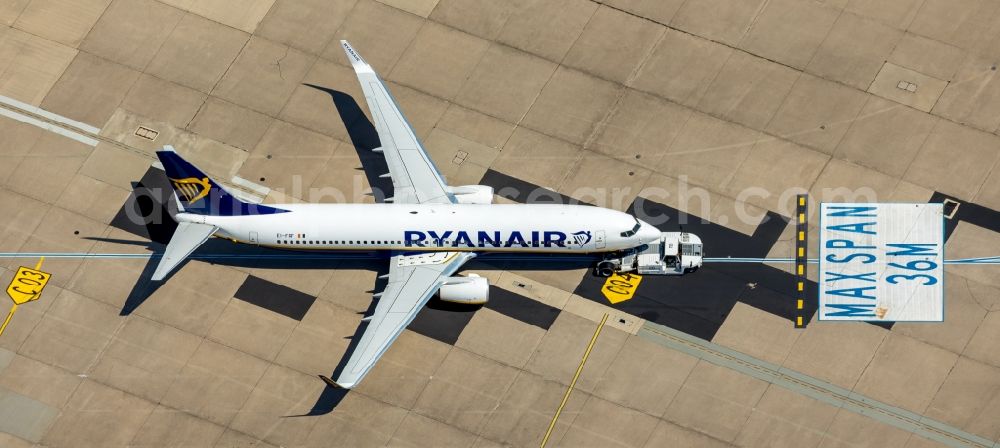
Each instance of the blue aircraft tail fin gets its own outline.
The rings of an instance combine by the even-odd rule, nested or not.
[[[218,216],[237,216],[282,213],[288,210],[242,201],[234,196],[196,167],[182,158],[174,150],[172,146],[166,145],[161,151],[157,151],[157,155],[163,166],[183,211],[189,213]]]

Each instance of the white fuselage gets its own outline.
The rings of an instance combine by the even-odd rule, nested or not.
[[[218,236],[242,242],[290,249],[351,250],[425,250],[533,252],[609,252],[628,249],[656,241],[661,236],[658,229],[623,212],[598,207],[577,205],[477,204],[277,204],[273,206],[290,212],[265,215],[237,216],[216,216],[179,213],[177,220],[211,224],[219,227]]]

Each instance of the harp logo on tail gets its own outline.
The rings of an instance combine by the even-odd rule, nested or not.
[[[208,178],[204,177],[200,179],[195,177],[190,177],[181,179],[170,179],[178,193],[180,193],[189,204],[193,204],[207,196],[211,188],[211,184]]]

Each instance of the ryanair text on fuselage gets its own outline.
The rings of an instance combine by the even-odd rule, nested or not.
[[[582,247],[591,241],[592,236],[590,231],[579,231],[568,235],[560,231],[513,231],[509,232],[489,231],[468,232],[464,231],[443,231],[439,232],[431,230],[423,231],[408,230],[404,232],[404,245],[408,247],[439,247],[445,245],[456,247],[565,247],[569,244],[575,244]]]

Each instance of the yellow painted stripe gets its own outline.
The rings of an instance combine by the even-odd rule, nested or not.
[[[800,264],[799,263],[797,271],[799,276],[803,275],[804,271],[804,265]]]
[[[799,241],[804,241],[805,239],[805,233],[804,231],[800,231],[799,233],[798,231],[798,237]]]
[[[799,204],[800,206],[804,206],[805,204],[805,196],[800,196],[799,199]]]
[[[799,223],[805,223],[805,215],[802,213],[800,213],[799,216]]]
[[[805,255],[805,249],[804,247],[800,247],[799,249],[798,247],[798,256],[800,257],[804,257]]]
[[[40,270],[41,267],[43,262],[44,262],[45,257],[41,257],[36,265],[34,269],[36,270]]]
[[[805,302],[801,299],[798,299],[797,302],[797,309],[801,310],[802,308],[803,310],[804,303]]]
[[[803,325],[803,320],[802,316],[797,316],[796,325],[800,327],[804,326]]]
[[[564,407],[565,406],[591,352],[609,316],[606,312],[590,341],[570,384],[545,434],[540,446],[544,448]]]
[[[800,292],[804,290],[804,282],[800,282],[802,281],[798,282],[798,288],[797,288]]]
[[[11,308],[9,312],[2,325],[0,325],[0,335],[2,335],[12,318],[18,307],[17,303],[14,303]]]

